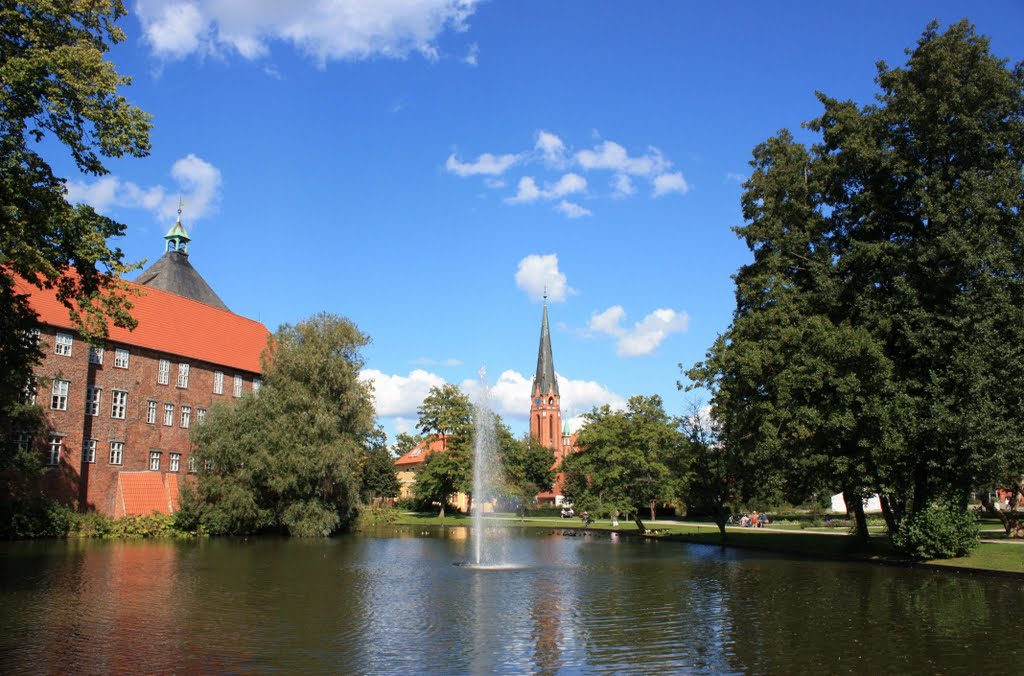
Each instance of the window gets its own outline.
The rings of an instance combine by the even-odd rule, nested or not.
[[[36,396],[37,392],[35,378],[34,376],[30,376],[25,386],[19,394],[18,399],[19,403],[26,405],[34,405],[36,402]]]
[[[149,469],[152,471],[160,471],[161,456],[161,452],[157,450],[151,450],[149,457]]]
[[[123,348],[117,348],[115,352],[115,358],[114,367],[126,369],[129,367],[129,360],[130,354],[128,350]]]
[[[257,377],[254,377],[252,387],[254,394],[257,394],[260,390],[262,383],[261,379]]]
[[[96,459],[97,439],[87,439],[84,441],[83,454],[83,458],[86,463],[95,463]]]
[[[189,368],[189,364],[180,362],[177,379],[177,387],[182,388],[188,388]]]
[[[52,388],[51,409],[58,410],[67,410],[67,406],[69,385],[69,381],[61,380],[54,380]]]
[[[169,372],[170,364],[169,360],[162,359],[159,361],[158,376],[158,384],[162,384],[165,385],[169,383]]]
[[[191,406],[182,405],[181,410],[181,428],[190,428],[191,413],[192,409]]]
[[[123,456],[124,442],[116,441],[111,441],[110,445],[109,464],[116,465],[121,465]]]
[[[234,376],[233,393],[233,397],[242,397],[242,377],[238,375]]]
[[[126,415],[127,400],[128,392],[119,390],[112,390],[112,404],[111,415],[113,418],[124,419]]]
[[[197,473],[197,459],[194,453],[191,453],[188,458],[188,467],[187,471],[190,473]]]
[[[59,435],[50,435],[49,440],[49,451],[47,459],[47,465],[58,465],[60,461],[61,457],[63,437]]]
[[[163,424],[166,426],[172,426],[174,418],[174,405],[170,403],[165,403],[164,408],[164,419]]]
[[[172,452],[169,455],[169,471],[174,472],[178,472],[180,468],[180,462],[181,454]]]
[[[55,354],[66,356],[71,356],[73,343],[73,335],[61,333],[56,333]]]
[[[89,363],[94,364],[102,365],[104,356],[104,347],[97,347],[89,346]]]
[[[153,400],[148,400],[147,405],[146,422],[150,424],[155,424],[157,416],[157,402]]]
[[[201,424],[205,421],[207,410],[204,408],[198,408],[196,412],[197,414],[197,422]]]
[[[15,436],[15,451],[21,453],[28,451],[31,445],[31,435],[26,432],[18,432]]]
[[[223,394],[224,376],[224,372],[216,371],[214,375],[214,394]]]
[[[101,395],[101,388],[91,386],[86,388],[85,415],[92,416],[98,416],[100,407]]]

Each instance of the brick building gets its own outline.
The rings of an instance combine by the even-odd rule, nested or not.
[[[562,489],[564,477],[560,470],[563,459],[575,450],[575,435],[571,434],[567,422],[563,424],[558,384],[554,368],[546,300],[545,294],[536,372],[533,382],[531,394],[530,425],[530,435],[544,446],[552,450],[554,458],[554,467],[558,472],[552,490],[540,493],[537,497],[539,503],[560,505],[563,501]]]
[[[260,387],[260,358],[270,332],[260,323],[231,313],[188,261],[189,238],[179,222],[166,234],[165,254],[128,286],[134,291],[132,316],[139,322],[134,332],[112,326],[105,346],[93,349],[75,330],[68,311],[50,290],[41,290],[20,279],[16,290],[27,295],[41,323],[39,338],[45,357],[36,370],[35,400],[47,414],[48,428],[43,439],[30,439],[21,434],[15,443],[39,445],[50,468],[43,479],[46,490],[66,503],[114,516],[175,511],[180,479],[197,468],[189,436],[192,426],[201,423],[212,405],[231,402]]]

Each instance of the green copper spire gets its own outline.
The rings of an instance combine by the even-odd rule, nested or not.
[[[190,238],[181,223],[182,204],[179,198],[179,206],[177,212],[177,220],[175,224],[167,233],[164,237],[165,241],[165,252],[178,251],[187,254]]]
[[[534,382],[534,394],[547,394],[551,392],[558,396],[559,391],[554,369],[547,310],[546,293],[544,299],[544,305],[536,374]]]

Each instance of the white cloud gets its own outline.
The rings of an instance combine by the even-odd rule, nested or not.
[[[631,178],[625,174],[618,174],[612,179],[612,184],[614,189],[613,198],[621,199],[632,195],[637,191]]]
[[[535,149],[540,152],[545,163],[552,166],[559,167],[564,166],[566,146],[564,142],[556,135],[542,130],[538,134]]]
[[[454,358],[450,358],[439,360],[423,357],[425,358],[418,358],[411,361],[412,364],[423,366],[437,366],[437,365],[449,367],[461,366],[462,361]]]
[[[364,369],[359,373],[360,380],[372,382],[373,386],[376,412],[378,416],[394,416],[417,419],[417,410],[429,392],[430,388],[443,386],[446,381],[437,375],[421,369],[415,369],[406,376],[396,375],[388,375],[376,369]]]
[[[500,375],[495,383],[488,388],[487,398],[490,408],[500,414],[503,418],[524,420],[529,418],[532,377],[528,377],[514,370],[506,370]],[[588,411],[594,407],[606,404],[617,410],[625,407],[625,399],[596,381],[573,380],[556,373],[559,389],[561,407],[569,416]],[[480,381],[475,379],[465,379],[459,387],[475,401],[480,401],[481,387]],[[578,420],[573,428],[574,432],[579,426]],[[572,424],[576,417],[568,418]]]
[[[641,356],[650,354],[672,333],[684,332],[688,329],[689,317],[687,313],[670,309],[656,309],[630,329],[621,325],[626,315],[624,307],[615,305],[602,312],[593,314],[587,328],[594,333],[607,335],[616,338],[616,349],[618,356],[625,357]]]
[[[557,254],[540,255],[532,254],[520,260],[515,276],[516,285],[527,293],[528,297],[532,300],[541,300],[546,292],[549,299],[554,302],[565,301],[567,295],[571,295],[576,292],[568,286],[566,275],[559,271]]]
[[[556,211],[569,218],[578,218],[591,215],[591,211],[577,204],[562,199],[555,207]]]
[[[504,199],[507,204],[521,204],[534,202],[543,196],[543,194],[532,177],[526,176],[520,178],[516,195]]]
[[[653,196],[658,197],[673,192],[677,192],[681,194],[686,194],[689,190],[689,186],[681,172],[670,173],[658,175],[654,180],[654,191]]]
[[[615,142],[605,140],[590,150],[584,150],[576,153],[575,158],[581,167],[588,170],[599,169],[605,169],[628,175],[642,176],[646,177],[663,172],[672,164],[663,158],[660,151],[655,148],[650,148],[647,154],[637,157],[630,157],[624,147]]]
[[[734,182],[742,184],[748,179],[747,175],[741,173],[731,172],[727,172],[725,178],[725,182]]]
[[[472,43],[469,47],[467,54],[463,59],[463,62],[474,67],[478,65],[479,47],[477,43]]]
[[[449,155],[445,166],[448,171],[461,177],[480,175],[498,176],[503,173],[520,158],[513,154],[496,155],[489,153],[483,153],[473,162],[464,163],[457,160],[454,154]]]
[[[178,208],[178,200],[180,195],[186,222],[193,223],[215,213],[220,197],[222,185],[221,172],[217,167],[192,153],[174,162],[170,172],[175,184],[171,189],[160,185],[144,188],[131,181],[123,181],[115,176],[104,176],[90,183],[73,180],[67,182],[67,200],[72,203],[86,203],[101,213],[109,214],[114,208],[141,209],[152,212],[159,221],[167,222],[174,219]]]
[[[567,173],[558,180],[545,194],[554,198],[585,191],[587,186],[587,180],[580,175],[573,173]]]
[[[477,0],[339,0],[316,2],[281,2],[277,0],[219,0],[204,2],[181,0],[139,0],[136,7],[145,40],[157,57],[167,60],[182,59],[190,55],[235,52],[247,60],[266,56],[271,41],[286,42],[314,59],[322,66],[332,60],[358,60],[379,57],[403,59],[415,51],[429,60],[439,59],[438,38],[446,31],[462,32],[467,30],[466,20],[474,13]],[[470,54],[475,62],[475,51],[470,47]]]

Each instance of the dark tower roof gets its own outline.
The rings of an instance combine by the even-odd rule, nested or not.
[[[534,393],[546,394],[552,392],[558,394],[558,386],[554,368],[547,311],[547,306],[545,297],[536,373],[534,384]]]
[[[180,207],[178,221],[165,236],[167,245],[164,255],[144,271],[135,281],[141,285],[159,289],[203,303],[223,310],[230,311],[209,285],[189,262],[187,250],[189,239],[180,221]]]

